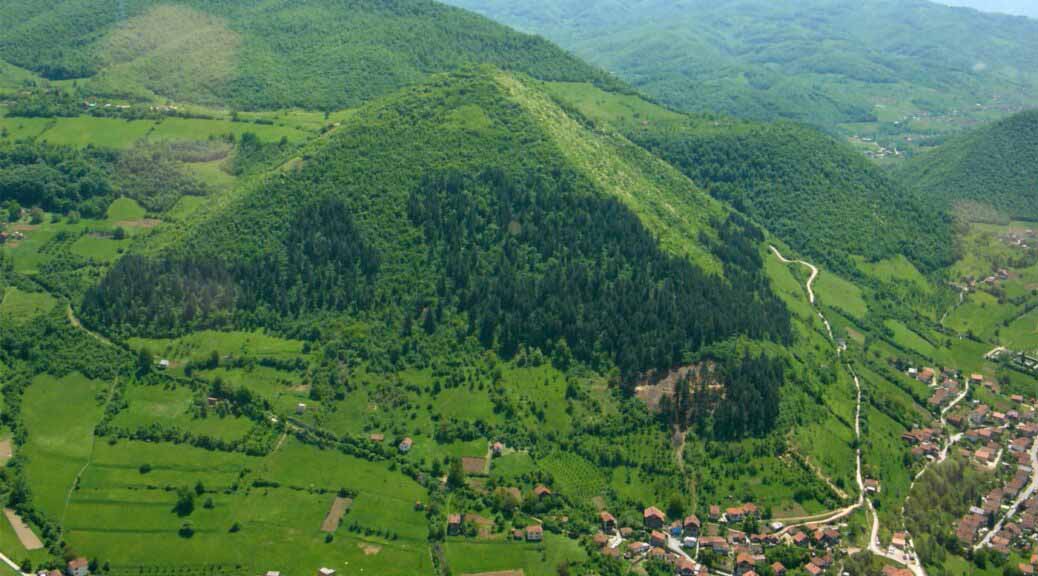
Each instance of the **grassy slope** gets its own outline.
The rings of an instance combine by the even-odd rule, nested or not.
[[[490,63],[548,79],[611,81],[606,76],[540,38],[520,34],[477,15],[427,0],[409,0],[387,3],[364,0],[310,2],[303,5],[286,0],[259,3],[148,0],[126,4],[86,0],[57,0],[41,13],[37,2],[21,0],[8,2],[0,21],[0,57],[56,80],[72,78],[90,79],[80,83],[87,91],[151,99],[157,97],[240,108],[279,108],[291,106],[330,109],[340,108],[383,95],[430,74],[474,63]]]
[[[1038,219],[1038,198],[1034,193],[1038,186],[1038,110],[1019,114],[964,135],[914,159],[898,169],[897,176],[909,186],[916,189],[934,205],[943,205],[959,208],[959,212],[968,219],[1001,218]]]

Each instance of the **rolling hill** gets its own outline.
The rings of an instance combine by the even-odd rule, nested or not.
[[[244,109],[302,107],[314,109],[336,109],[351,106],[420,80],[431,73],[453,70],[468,64],[488,63],[546,79],[591,79],[609,83],[607,76],[539,38],[524,35],[471,13],[428,0],[402,0],[385,3],[371,0],[243,3],[231,1],[115,2],[96,0],[51,0],[44,7],[36,1],[5,0],[0,7],[0,58],[53,81],[75,80],[78,89],[88,94],[196,103]]]
[[[1038,69],[1032,55],[1038,51],[1038,21],[952,8],[920,0],[781,0],[704,0],[619,2],[612,0],[540,0],[518,3],[505,0],[452,0],[453,4],[483,13],[522,30],[543,34],[576,54],[617,74],[640,90],[668,104],[687,111],[721,112],[753,119],[792,119],[851,134],[877,135],[866,126],[879,122],[881,137],[911,130],[920,136],[961,125],[962,116],[981,119],[1037,103]]]
[[[1028,220],[1038,219],[1038,111],[1029,111],[1015,115],[958,137],[931,151],[916,157],[897,170],[896,174],[906,185],[916,190],[933,205],[941,205],[956,209],[964,218],[1001,221],[1008,218]]]

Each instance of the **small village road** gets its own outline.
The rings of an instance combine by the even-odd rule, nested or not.
[[[1012,518],[1023,504],[1038,490],[1038,441],[1035,441],[1030,449],[1031,473],[1030,483],[1027,488],[1019,495],[1005,515],[1001,518],[995,526],[978,544],[973,547],[975,551],[990,544],[991,540],[1001,531],[1007,519]]]

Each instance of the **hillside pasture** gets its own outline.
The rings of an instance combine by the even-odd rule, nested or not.
[[[21,324],[29,321],[38,316],[46,313],[53,309],[57,302],[54,297],[45,292],[26,292],[14,287],[8,287],[0,295],[0,324],[6,322]]]
[[[26,473],[33,490],[35,504],[45,513],[54,518],[61,518],[64,512],[66,498],[77,474],[90,461],[93,450],[93,430],[103,411],[98,397],[103,399],[108,387],[107,383],[89,379],[76,372],[60,378],[48,375],[37,376],[25,392],[22,402],[24,423],[29,432],[29,439],[23,451],[28,458]]]

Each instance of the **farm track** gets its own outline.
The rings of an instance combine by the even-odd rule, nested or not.
[[[852,376],[856,387],[855,434],[857,445],[855,449],[856,469],[856,479],[859,489],[858,501],[851,505],[807,522],[790,524],[784,527],[782,533],[796,527],[821,525],[847,517],[864,506],[872,516],[872,524],[868,550],[873,554],[903,564],[916,576],[927,576],[926,572],[915,556],[893,554],[883,550],[879,543],[878,535],[879,529],[879,518],[872,506],[871,501],[866,498],[862,470],[861,441],[861,412],[862,390],[860,379],[850,364],[846,363],[846,368]],[[771,250],[783,264],[797,264],[807,267],[811,272],[806,288],[810,303],[814,306],[825,327],[830,339],[837,347],[837,355],[842,356],[843,348],[835,343],[830,323],[816,305],[813,284],[819,274],[819,269],[812,264],[803,260],[790,260],[784,257],[775,246],[770,246]],[[955,400],[955,404],[965,398],[966,392]]]

